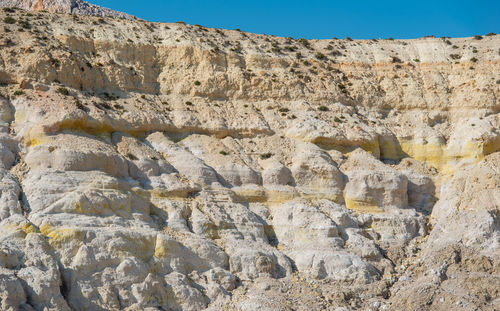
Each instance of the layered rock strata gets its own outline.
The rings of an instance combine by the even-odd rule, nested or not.
[[[87,17],[7,9],[0,14],[0,94],[0,310],[449,310],[493,310],[500,304],[499,231],[500,200],[499,37],[495,35],[473,38],[426,38],[414,40],[299,40],[181,24],[162,24],[112,18]]]

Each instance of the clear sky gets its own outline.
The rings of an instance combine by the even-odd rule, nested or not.
[[[131,14],[150,21],[172,22],[181,21],[191,24],[199,24],[209,27],[232,29],[239,28],[244,31],[282,36],[303,37],[311,39],[343,38],[347,36],[357,39],[386,38],[390,37],[404,39],[422,37],[428,35],[458,37],[470,36],[492,32],[500,33],[500,0],[492,1],[449,1],[429,0],[411,1],[360,1],[346,0],[342,1],[308,0],[303,1],[261,0],[243,1],[211,0],[89,0],[89,2]]]

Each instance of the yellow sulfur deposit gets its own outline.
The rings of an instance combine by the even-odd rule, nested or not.
[[[346,207],[352,210],[362,213],[382,213],[385,211],[377,205],[371,202],[366,202],[361,200],[349,198],[345,198]]]

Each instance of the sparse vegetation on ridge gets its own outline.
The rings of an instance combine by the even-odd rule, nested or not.
[[[497,95],[498,35],[484,35],[483,39],[446,37],[409,40],[294,39],[193,25],[62,14],[0,10],[0,21],[10,15],[16,23],[0,25],[0,93],[0,227],[0,266],[5,277],[0,279],[0,303],[5,309],[34,308],[128,309],[132,308],[183,309],[288,309],[317,310],[334,308],[414,310],[446,307],[460,300],[463,308],[488,309],[498,299],[495,276],[500,273],[497,259],[481,257],[494,247],[486,237],[498,235],[496,226],[479,226],[496,222],[487,205],[473,204],[484,191],[496,195],[499,127]],[[470,275],[481,275],[482,283],[469,279]],[[7,295],[20,289],[29,295]],[[468,293],[463,297],[463,284],[468,284]]]

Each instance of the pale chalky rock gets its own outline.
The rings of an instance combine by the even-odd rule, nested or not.
[[[11,167],[15,160],[15,156],[12,152],[12,151],[8,149],[5,145],[0,142],[0,168],[4,169],[8,169]]]
[[[340,197],[345,184],[343,175],[328,154],[312,144],[303,143],[299,147],[293,159],[293,163],[291,169],[296,186],[308,194],[315,195],[319,194],[337,201]]]
[[[292,173],[289,168],[288,168],[278,161],[273,159],[269,160],[266,160],[264,164],[264,169],[262,173],[263,183],[265,185],[293,185],[294,181],[293,178]]]
[[[12,120],[13,118],[13,114],[12,109],[8,101],[0,96],[0,135],[5,132],[9,132],[9,124]]]
[[[377,274],[376,269],[358,257],[343,251],[344,241],[340,236],[337,225],[325,214],[315,206],[298,202],[292,202],[282,205],[276,206],[273,215],[273,226],[280,244],[286,253],[293,258],[298,269],[314,278],[322,279],[326,278],[334,280],[354,280],[362,282],[370,282]],[[316,241],[312,245],[309,241]]]
[[[64,213],[99,216],[119,216],[125,218],[132,218],[134,212],[149,214],[149,204],[133,192],[133,185],[124,180],[120,180],[98,171],[88,172],[66,172],[52,169],[42,170],[33,170],[23,182],[23,187],[26,197],[26,205],[33,214],[45,214]]]
[[[142,179],[146,179],[152,176],[158,176],[162,174],[175,172],[175,170],[169,163],[165,161],[160,153],[154,150],[145,143],[131,136],[124,133],[115,132],[111,135],[112,143],[117,146],[117,151],[123,156],[133,163],[129,163],[129,172],[132,177]]]
[[[34,226],[28,222],[22,216],[18,215],[1,221],[0,225],[3,235],[0,239],[0,248],[2,251],[2,256],[0,256],[1,269],[6,273],[0,282],[2,287],[9,286],[12,291],[13,297],[9,294],[8,299],[2,299],[2,304],[9,308],[15,309],[24,307],[29,308],[23,304],[31,305],[35,304],[41,308],[64,310],[70,310],[67,303],[64,298],[59,289],[62,285],[62,281],[57,261],[51,253],[50,247],[45,239],[39,234]],[[18,281],[22,286],[22,292],[16,292],[19,290]]]
[[[226,138],[221,142],[213,137],[202,135],[192,135],[181,141],[180,144],[188,149],[193,154],[204,161],[208,165],[213,168],[223,178],[225,182],[233,186],[240,186],[246,184],[262,184],[262,179],[259,173],[253,169],[247,164],[248,160],[240,156],[237,150],[232,151],[225,154],[221,154],[220,151],[224,151]]]
[[[95,138],[89,137],[82,135],[60,134],[53,138],[48,138],[47,143],[31,147],[26,157],[26,163],[33,168],[51,168],[72,171],[85,171],[100,170],[114,176],[121,177],[128,176],[128,165],[126,160],[121,156],[109,145]]]
[[[21,204],[19,198],[21,192],[21,188],[16,178],[6,170],[0,169],[0,221],[9,217],[16,214],[22,214]]]
[[[408,203],[408,180],[406,176],[388,167],[367,153],[358,149],[352,153],[346,163],[341,167],[348,177],[348,181],[344,191],[346,206],[351,209],[369,213],[381,213],[395,209],[402,209],[407,207]]]
[[[500,303],[499,283],[498,166],[500,119],[498,69],[500,36],[493,34],[468,38],[429,37],[411,40],[292,39],[178,23],[156,23],[137,20],[76,0],[3,0],[0,5],[27,9],[0,9],[0,89],[0,309],[11,310],[383,310],[495,310]],[[92,15],[85,17],[50,12]]]
[[[0,97],[0,122],[5,123],[11,122],[13,118],[13,112],[11,107],[8,101],[4,98]]]
[[[200,159],[196,157],[190,152],[181,146],[174,143],[161,133],[155,133],[148,136],[146,139],[156,151],[160,152],[169,163],[179,172],[194,182],[202,184],[208,184],[217,183],[220,182],[214,169],[208,166]]]
[[[18,0],[7,0],[0,3],[0,7],[16,7],[31,11],[43,11],[43,10],[60,13],[69,13],[82,15],[105,16],[112,16],[130,19],[135,18],[133,16],[89,3],[81,0],[46,0],[34,1]]]
[[[4,310],[13,311],[22,309],[25,305],[27,298],[23,288],[21,282],[14,273],[5,269],[0,268],[0,292],[1,302],[0,307]]]
[[[418,173],[412,170],[406,170],[401,172],[407,177],[408,181],[407,190],[408,188],[408,205],[412,207],[421,209],[428,210],[433,206],[436,200],[435,196],[436,192],[435,186],[433,180],[429,177]]]
[[[460,242],[466,247],[478,250],[489,256],[499,253],[500,245],[500,239],[497,215],[500,207],[500,174],[497,167],[500,160],[500,154],[496,153],[489,156],[474,166],[466,169],[459,170],[452,179],[441,188],[440,200],[436,204],[431,215],[434,228],[431,233],[428,241],[429,245],[428,251],[442,248],[448,245]]]

